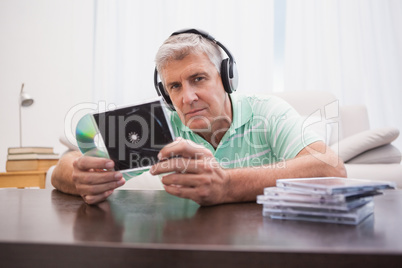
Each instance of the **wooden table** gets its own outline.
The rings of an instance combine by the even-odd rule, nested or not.
[[[107,201],[97,206],[86,205],[81,198],[60,193],[56,190],[39,190],[0,189],[0,267],[144,267],[153,266],[176,267],[356,267],[402,267],[402,190],[387,191],[384,195],[375,197],[375,213],[357,226],[291,221],[272,220],[262,216],[262,206],[255,203],[232,204],[209,207],[200,207],[194,202],[174,197],[162,191],[142,191],[124,190],[116,191]]]
[[[20,172],[6,172],[0,173],[0,188],[6,188],[13,187],[17,188],[34,187],[38,187],[44,190],[45,186],[46,176],[46,171],[22,171]]]

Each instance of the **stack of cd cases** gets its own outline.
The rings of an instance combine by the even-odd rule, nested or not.
[[[394,189],[395,185],[390,182],[375,181],[358,179],[333,177],[324,177],[322,178],[278,179],[275,187],[264,188],[264,195],[257,196],[257,203],[263,204],[263,215],[268,216],[273,219],[310,221],[356,225],[375,212],[373,197],[382,193],[383,189]]]

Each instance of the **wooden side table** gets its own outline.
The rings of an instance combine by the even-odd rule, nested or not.
[[[6,188],[15,187],[19,188],[32,187],[38,187],[42,189],[45,189],[46,171],[22,171],[20,172],[8,172],[0,173],[0,188]]]

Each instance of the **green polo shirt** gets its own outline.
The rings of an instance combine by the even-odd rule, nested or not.
[[[316,141],[323,140],[318,135],[303,128],[303,121],[300,115],[286,101],[274,96],[245,96],[234,93],[230,95],[232,105],[233,117],[232,123],[230,127],[223,137],[216,149],[205,140],[182,123],[176,112],[170,112],[170,118],[171,124],[175,135],[202,145],[210,150],[218,162],[225,168],[235,168],[259,166],[281,162],[293,158],[306,146]],[[126,180],[143,172],[130,172],[123,174]]]
[[[230,95],[232,104],[233,118],[232,124],[223,137],[216,149],[215,149],[205,140],[182,123],[176,112],[172,112],[171,117],[171,121],[174,132],[176,136],[191,140],[198,144],[203,145],[211,151],[219,163],[225,168],[234,168],[258,166],[275,163],[293,158],[306,146],[318,140],[323,140],[319,136],[312,132],[303,130],[303,121],[299,114],[286,102],[279,98],[274,96],[249,96],[239,95],[235,93]]]

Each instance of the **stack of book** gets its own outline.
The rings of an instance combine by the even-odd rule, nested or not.
[[[55,154],[52,147],[11,147],[13,148],[8,148],[8,152],[6,166],[6,172],[27,171],[46,171],[53,165],[57,164],[59,156]]]
[[[263,215],[268,216],[273,219],[292,220],[297,220],[346,224],[356,225],[360,223],[374,212],[374,204],[373,197],[382,194],[382,189],[395,189],[395,184],[388,182],[382,182],[367,180],[347,178],[329,177],[323,178],[283,179],[277,180],[276,187],[264,188],[264,195],[257,196],[257,203],[263,204]]]

